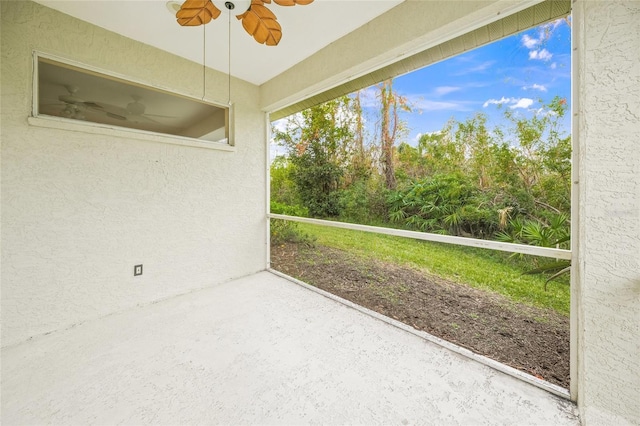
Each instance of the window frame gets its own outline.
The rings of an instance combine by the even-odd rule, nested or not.
[[[204,97],[201,99],[179,91],[147,82],[128,76],[82,63],[66,58],[40,51],[33,50],[32,95],[30,115],[27,122],[32,126],[97,134],[140,140],[158,142],[193,147],[235,152],[235,136],[234,125],[235,111],[234,104],[223,104]],[[40,89],[39,84],[39,63],[41,59],[52,61],[75,68],[80,72],[85,71],[90,74],[97,74],[114,79],[124,84],[129,84],[151,90],[158,91],[171,96],[181,97],[196,102],[219,108],[225,111],[226,143],[210,141],[191,137],[115,125],[55,116],[40,113],[39,106]]]

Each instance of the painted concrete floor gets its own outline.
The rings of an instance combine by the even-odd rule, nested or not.
[[[376,424],[404,425],[411,424],[506,424],[577,425],[572,404],[545,391],[490,368],[272,274],[265,272],[76,326],[3,349],[1,421],[4,425],[43,424]]]

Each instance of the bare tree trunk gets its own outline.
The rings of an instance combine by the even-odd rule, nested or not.
[[[355,141],[354,153],[353,158],[354,172],[357,177],[361,177],[363,173],[368,173],[371,167],[371,162],[367,160],[364,145],[364,127],[361,102],[360,91],[358,91],[353,102],[353,108],[356,115],[356,125],[354,143]]]
[[[394,146],[398,122],[398,115],[396,98],[392,86],[392,79],[383,82],[380,86],[381,110],[381,156],[383,170],[387,189],[395,189],[397,185],[395,176],[394,157]]]

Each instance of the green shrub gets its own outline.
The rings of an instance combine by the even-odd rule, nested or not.
[[[386,201],[386,191],[383,180],[378,179],[369,179],[365,180],[359,180],[339,192],[340,220],[354,223],[375,225],[385,223],[387,214]]]
[[[409,228],[429,232],[485,238],[492,235],[498,227],[498,216],[494,207],[488,200],[489,196],[477,188],[469,178],[459,173],[452,173],[444,175],[436,175],[412,182],[406,188],[391,193],[388,198],[389,216],[392,221],[403,224]]]
[[[271,200],[270,203],[270,212],[276,214],[280,214],[292,216],[307,217],[309,216],[309,212],[307,208],[299,205],[290,205]]]
[[[293,164],[284,156],[278,156],[273,161],[270,167],[270,186],[271,200],[288,205],[292,205],[299,204],[301,201],[294,182],[292,179],[292,174],[294,170]]]
[[[298,223],[279,219],[272,219],[270,223],[270,236],[271,244],[282,244],[286,242],[312,244],[314,239],[299,229]],[[271,213],[293,216],[308,217],[308,211],[305,207],[299,206],[292,206],[276,202],[271,200],[270,205]]]

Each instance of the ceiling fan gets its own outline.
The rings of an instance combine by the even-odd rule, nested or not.
[[[64,85],[68,93],[67,94],[59,95],[57,100],[62,103],[51,103],[47,104],[41,103],[40,106],[45,108],[55,106],[61,106],[63,108],[55,114],[67,118],[83,120],[85,119],[84,112],[86,109],[85,101],[77,96],[76,93],[79,89],[78,87],[70,85]]]
[[[125,107],[121,107],[102,102],[92,101],[86,101],[76,95],[79,90],[78,86],[68,85],[64,85],[69,94],[58,95],[58,100],[63,103],[64,108],[60,111],[60,115],[64,117],[85,120],[84,112],[92,112],[101,113],[113,119],[141,123],[159,123],[151,117],[171,118],[173,117],[151,114],[145,114],[146,106],[142,102],[142,97],[135,95],[131,95],[133,102],[128,103]],[[47,104],[50,105],[60,105],[58,104]]]
[[[274,13],[264,5],[272,2],[272,0],[251,0],[249,7],[243,10],[242,1],[224,1],[224,7],[231,11],[238,5],[239,13],[236,17],[242,21],[243,29],[259,43],[271,46],[278,45],[282,37],[282,29]],[[186,0],[177,11],[176,16],[178,24],[182,26],[196,26],[206,24],[220,16],[221,10],[210,0]],[[273,2],[281,6],[309,5],[314,0],[273,0]]]
[[[147,123],[162,124],[151,117],[168,118],[173,118],[175,117],[153,114],[149,114],[145,113],[146,109],[146,105],[142,101],[142,97],[135,95],[130,95],[134,102],[129,102],[126,107],[122,107],[102,102],[84,102],[84,105],[88,107],[91,111],[101,112],[111,118],[124,121],[129,121],[139,123]]]

